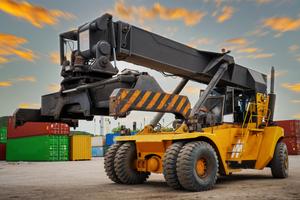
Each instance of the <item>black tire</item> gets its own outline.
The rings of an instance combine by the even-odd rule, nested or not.
[[[168,185],[174,189],[182,189],[182,186],[181,186],[177,176],[176,166],[178,155],[181,149],[184,144],[183,142],[177,142],[175,143],[174,143],[170,146],[167,149],[164,156],[163,163],[163,174],[166,181]]]
[[[114,163],[116,174],[121,183],[126,184],[140,184],[146,181],[147,178],[149,177],[150,173],[146,172],[140,172],[135,169],[134,162],[137,157],[136,148],[135,149],[135,144],[130,142],[125,142],[127,143],[122,144],[118,150],[115,158]]]
[[[195,191],[203,191],[207,190],[212,189],[215,184],[217,179],[218,169],[219,167],[217,154],[212,146],[206,142],[202,141],[198,141],[196,142],[192,142],[188,143],[182,147],[178,156],[177,163],[177,175],[180,183],[186,190]],[[203,163],[203,174],[200,175],[197,169],[198,167],[198,162]]]
[[[274,178],[284,178],[288,177],[288,153],[287,148],[285,143],[281,142],[277,143],[277,144],[275,149],[273,158],[271,162],[271,171]]]
[[[111,180],[116,183],[121,183],[121,182],[118,178],[115,171],[114,162],[117,151],[121,145],[121,144],[119,143],[111,145],[108,150],[105,154],[104,161],[104,166],[106,174],[109,178]]]

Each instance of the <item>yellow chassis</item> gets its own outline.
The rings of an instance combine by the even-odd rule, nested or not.
[[[272,159],[277,142],[283,137],[284,133],[282,128],[275,126],[266,127],[261,129],[256,128],[256,123],[250,123],[246,128],[242,128],[241,125],[227,124],[207,128],[203,129],[203,132],[188,132],[188,127],[184,124],[174,132],[156,132],[152,130],[151,126],[147,126],[139,133],[133,136],[121,136],[116,138],[116,142],[124,142],[128,141],[135,142],[137,151],[136,169],[139,171],[144,171],[158,173],[162,173],[163,167],[162,162],[167,148],[173,143],[177,141],[183,141],[187,142],[192,141],[205,141],[211,144],[217,152],[220,164],[220,171],[227,175],[233,172],[239,171],[244,168],[230,167],[230,163],[236,163],[241,164],[244,162],[250,161],[255,164],[250,168],[257,169],[262,169],[267,166]]]

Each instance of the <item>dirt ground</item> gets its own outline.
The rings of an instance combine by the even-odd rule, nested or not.
[[[14,163],[0,162],[0,199],[103,199],[144,199],[171,199],[175,200],[180,199],[223,199],[221,200],[234,199],[300,199],[300,156],[290,156],[290,176],[286,179],[273,179],[269,168],[262,171],[248,170],[226,177],[219,178],[214,189],[210,191],[200,192],[175,191],[167,186],[162,175],[151,175],[150,179],[143,185],[120,185],[112,183],[105,175],[103,167],[103,158],[95,159],[91,161],[55,162],[24,162]]]

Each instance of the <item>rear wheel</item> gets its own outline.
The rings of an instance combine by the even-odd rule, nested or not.
[[[168,147],[165,153],[163,161],[163,174],[166,181],[168,185],[174,189],[181,189],[182,187],[179,182],[177,175],[176,166],[178,155],[183,145],[183,142],[177,142]]]
[[[177,175],[180,183],[186,190],[195,191],[202,191],[211,189],[214,185],[216,183],[218,170],[218,158],[216,153],[214,149],[211,145],[206,142],[202,141],[195,142],[191,142],[183,146],[178,156],[177,163]]]
[[[287,148],[285,143],[281,142],[280,142],[278,143],[277,144],[274,153],[274,155],[271,164],[271,171],[274,178],[284,178],[288,177],[288,153]]]
[[[114,165],[116,174],[121,183],[126,184],[140,184],[146,181],[147,178],[149,177],[150,173],[146,172],[140,172],[136,170],[135,163],[137,156],[135,145],[136,144],[129,142],[125,142],[127,143],[122,144],[118,150],[114,161]]]
[[[121,183],[116,174],[114,164],[115,157],[118,149],[121,145],[122,144],[119,143],[111,145],[108,150],[105,154],[104,161],[104,166],[106,174],[109,178],[111,180],[116,183]]]

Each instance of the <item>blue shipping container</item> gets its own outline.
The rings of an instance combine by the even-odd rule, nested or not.
[[[106,135],[106,139],[105,143],[107,146],[111,146],[111,145],[115,144],[115,142],[114,138],[121,135],[119,134],[121,133],[109,133],[107,134]]]
[[[135,135],[139,132],[137,131],[133,131],[132,130],[131,135]]]
[[[92,147],[92,157],[103,157],[104,156],[104,152],[103,147],[97,147],[99,146],[95,147]]]

